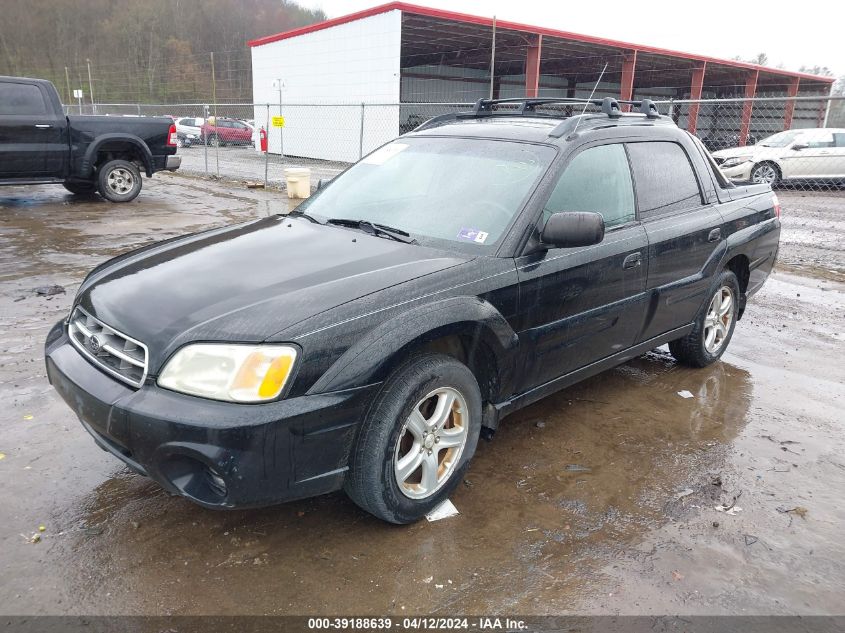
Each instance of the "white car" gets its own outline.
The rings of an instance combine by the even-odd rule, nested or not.
[[[715,151],[712,155],[725,175],[733,181],[742,182],[765,183],[772,185],[782,181],[799,180],[845,180],[845,128],[811,128],[780,132],[764,139],[755,145]]]

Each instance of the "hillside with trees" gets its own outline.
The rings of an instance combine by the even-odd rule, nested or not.
[[[97,0],[3,0],[0,24],[0,75],[34,76],[50,79],[55,83],[65,102],[72,102],[69,90],[83,88],[88,102],[89,92],[88,65],[96,102],[168,103],[209,101],[212,97],[212,75],[218,101],[251,101],[251,65],[247,40],[325,20],[323,11],[307,9],[287,0]],[[215,54],[213,70],[211,63],[211,52]]]

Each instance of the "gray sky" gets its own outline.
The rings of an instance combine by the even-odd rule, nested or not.
[[[845,73],[845,49],[842,29],[845,22],[845,5],[842,0],[789,2],[770,0],[766,2],[689,1],[690,11],[683,11],[684,3],[601,0],[564,2],[560,0],[489,0],[482,2],[467,0],[417,0],[414,4],[478,15],[495,16],[501,19],[646,45],[729,59],[737,55],[748,59],[763,51],[768,54],[770,67],[782,64],[787,70],[797,70],[802,64],[827,66],[839,75]],[[332,18],[388,2],[368,0],[298,0],[301,5],[322,9]]]

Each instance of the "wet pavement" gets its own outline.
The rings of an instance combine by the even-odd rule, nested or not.
[[[48,328],[67,313],[77,286],[90,267],[129,248],[194,230],[278,212],[288,203],[276,193],[233,189],[199,180],[165,175],[148,181],[138,201],[123,206],[70,196],[60,188],[0,188],[0,594],[0,614],[398,614],[436,613],[723,614],[842,614],[845,588],[845,440],[844,285],[829,263],[842,255],[841,234],[831,259],[817,253],[808,277],[795,275],[801,255],[817,247],[803,239],[798,213],[845,213],[845,197],[781,197],[784,208],[784,266],[751,303],[722,362],[700,371],[680,367],[661,349],[543,400],[505,420],[491,443],[482,443],[463,483],[452,498],[461,516],[403,527],[381,524],[339,494],[257,510],[214,512],[169,495],[98,448],[46,382],[41,348]],[[64,285],[66,294],[36,296],[34,287]]]

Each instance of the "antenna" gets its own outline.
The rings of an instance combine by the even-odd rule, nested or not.
[[[581,115],[579,115],[579,118],[576,122],[575,128],[573,130],[572,135],[576,132],[581,119],[585,113],[587,107],[590,103],[599,84],[609,64],[606,62],[601,72],[597,81],[592,90],[588,99],[584,104]]]

